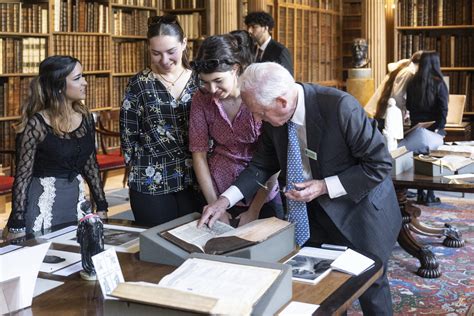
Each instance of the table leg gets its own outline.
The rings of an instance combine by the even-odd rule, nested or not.
[[[421,211],[417,208],[406,208],[407,202],[406,195],[407,189],[399,189],[397,192],[397,197],[402,215],[402,228],[398,237],[398,241],[401,247],[410,254],[415,257],[420,261],[420,267],[417,272],[418,275],[424,278],[436,278],[440,277],[439,264],[434,253],[430,250],[428,246],[423,245],[412,236],[410,227],[413,218],[415,218],[420,215]]]
[[[443,228],[437,228],[428,226],[422,223],[418,220],[418,216],[421,214],[421,210],[417,207],[413,205],[411,201],[410,202],[406,202],[405,207],[406,212],[412,215],[410,222],[410,230],[418,234],[427,236],[440,238],[441,237],[446,237],[443,241],[443,245],[454,248],[458,248],[463,247],[465,243],[462,238],[462,234],[457,228],[445,223]]]

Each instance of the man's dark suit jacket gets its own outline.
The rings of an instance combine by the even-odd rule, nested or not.
[[[357,248],[373,253],[384,261],[388,259],[401,228],[401,216],[390,174],[391,170],[391,159],[381,134],[377,129],[374,121],[369,119],[360,105],[351,95],[336,89],[310,84],[302,84],[305,92],[306,124],[308,149],[317,153],[317,160],[309,159],[313,179],[323,179],[337,174],[347,194],[331,200],[328,195],[323,195],[308,203],[308,212],[314,212],[316,202],[326,212],[340,232]],[[282,186],[286,183],[287,149],[288,141],[286,124],[279,127],[274,127],[265,122],[258,149],[248,167],[240,175],[234,184],[240,189],[246,200],[250,199],[259,187],[257,181],[264,183],[271,175],[280,170],[279,182]]]
[[[289,50],[282,44],[276,41],[272,38],[267,46],[264,51],[260,62],[274,62],[278,63],[284,67],[290,72],[292,76],[294,75],[293,70],[293,66],[291,56]]]

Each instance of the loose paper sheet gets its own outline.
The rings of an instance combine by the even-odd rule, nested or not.
[[[291,301],[289,305],[286,306],[284,310],[283,310],[277,315],[282,316],[311,316],[318,309],[320,305],[305,303],[295,301]]]

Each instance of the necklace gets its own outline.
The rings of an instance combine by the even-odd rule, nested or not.
[[[164,81],[169,84],[168,87],[168,88],[170,87],[174,87],[175,84],[180,78],[184,73],[186,70],[186,68],[183,69],[183,70],[177,78],[173,81],[168,80],[165,78],[159,73],[157,73],[160,78]]]

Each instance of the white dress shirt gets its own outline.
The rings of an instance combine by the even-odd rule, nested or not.
[[[307,148],[307,143],[305,119],[305,101],[303,88],[300,84],[296,84],[298,89],[297,106],[292,118],[290,120],[297,125],[297,129],[300,146],[303,169],[303,176],[305,180],[309,180],[313,179],[312,176],[309,159],[304,150]],[[324,179],[328,190],[328,194],[330,198],[335,198],[347,194],[338,176],[336,175]],[[220,195],[229,199],[229,208],[233,206],[244,197],[240,190],[236,186],[232,186]]]

